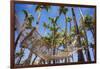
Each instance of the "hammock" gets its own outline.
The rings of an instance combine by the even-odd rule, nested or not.
[[[59,59],[65,58],[70,56],[79,50],[81,50],[86,46],[78,47],[80,48],[76,47],[77,43],[77,39],[76,36],[72,42],[72,44],[68,44],[70,45],[65,49],[63,51],[59,50],[58,49],[59,53],[58,51],[55,55],[49,54],[53,51],[47,51],[47,47],[46,46],[42,46],[42,39],[41,41],[42,38],[39,33],[35,30],[36,31],[32,31],[31,30],[31,36],[30,36],[29,35],[30,35],[30,34],[28,35],[27,39],[25,38],[23,42],[22,41],[23,45],[25,43],[28,47],[28,48],[30,51],[31,52],[34,54],[35,54],[41,58],[42,59],[46,60],[46,61],[50,60]],[[29,39],[31,38],[32,40]],[[31,45],[30,46],[30,44],[31,44]],[[44,49],[44,50],[43,51],[43,49]]]

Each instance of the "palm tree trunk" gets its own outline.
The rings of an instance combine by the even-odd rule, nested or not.
[[[65,29],[65,42],[64,47],[67,48],[67,43],[66,45],[67,41],[67,24],[66,22]],[[65,61],[65,63],[69,62],[67,60],[68,58],[66,56]],[[66,19],[66,14],[65,16],[65,21]]]
[[[53,47],[53,55],[55,55],[55,47]],[[53,61],[53,64],[55,64],[55,58]]]
[[[13,50],[16,50],[17,45],[21,35],[22,35],[23,31],[21,31],[18,36],[15,43],[15,48],[14,46],[15,49]]]
[[[79,34],[79,31],[77,23],[76,18],[74,11],[74,8],[70,9],[72,10],[72,14],[74,23],[75,23],[76,33],[78,36],[77,38],[78,42],[78,47],[81,47],[81,42]],[[84,56],[82,50],[78,50],[78,62],[84,62],[85,60],[84,61]]]
[[[55,41],[55,36],[56,32],[55,28],[56,24],[54,23],[53,22],[53,27],[54,29],[52,35],[53,33],[53,54],[54,56],[56,51],[55,48],[55,44],[56,46]],[[55,58],[53,61],[53,64],[55,64]]]

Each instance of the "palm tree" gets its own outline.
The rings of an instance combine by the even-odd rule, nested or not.
[[[69,23],[70,25],[69,27],[70,31],[69,36],[66,36],[70,38],[68,41],[69,41],[69,44],[71,44],[71,20],[72,21],[71,17],[66,17],[66,23]],[[72,59],[74,58],[72,57],[71,57]],[[68,59],[70,59],[69,57]],[[67,26],[66,25],[66,27],[67,27]]]
[[[32,15],[30,14],[25,10],[23,10],[23,12],[25,15],[24,24],[22,26],[22,30],[20,31],[15,43],[15,51],[17,46],[17,45],[20,38],[23,33],[26,29],[31,29],[32,27],[32,22],[34,19]],[[18,62],[16,63],[19,64],[23,56],[23,53],[21,57],[20,55]],[[24,45],[20,46],[21,48],[20,51],[23,52],[24,52],[25,49],[21,47],[23,46]],[[23,49],[24,49],[24,50],[23,51]]]
[[[68,8],[66,8],[63,6],[62,5],[59,9],[59,15],[60,17],[62,13],[65,17],[66,26],[65,27],[65,36],[67,36],[67,22],[71,21],[70,20],[70,18],[68,17],[66,17],[66,13],[68,12]]]
[[[36,23],[37,26],[36,26],[38,30],[39,20],[40,22],[41,13],[43,9],[47,11],[48,12],[50,8],[50,6],[48,4],[47,6],[43,5],[37,5],[35,11],[38,12],[38,21]]]
[[[62,5],[59,9],[59,15],[60,17],[62,13],[65,17],[65,23],[66,21],[65,30],[65,35],[64,33],[65,37],[64,35],[65,40],[64,38],[65,43],[67,42],[67,22],[69,22],[69,18],[66,17],[66,13],[68,12],[68,8],[67,8],[63,6]],[[65,58],[65,64],[67,62],[67,58]],[[65,49],[66,47],[67,44],[65,44],[64,45]]]
[[[81,9],[79,8],[80,13],[81,17],[81,22],[82,26],[81,26],[83,30],[84,34],[84,36],[87,48],[86,51],[86,53],[88,61],[89,63],[91,60],[91,58],[88,46],[89,46],[88,40],[85,27],[84,23],[85,25],[84,21],[84,17]]]
[[[94,29],[93,17],[87,14],[88,15],[84,16],[84,21],[86,29],[91,31],[92,34],[94,38],[95,39],[94,35],[95,37],[94,32],[95,32]]]
[[[49,17],[49,19],[51,22],[52,26],[48,28],[52,31],[52,43],[53,47],[52,45],[53,49],[53,54],[54,56],[56,52],[55,47],[56,49],[56,42],[57,44],[56,39],[56,35],[59,28],[57,26],[57,21],[59,17],[58,15],[56,18],[53,18]],[[55,64],[55,60],[53,60],[53,64]]]
[[[81,43],[79,32],[78,26],[77,23],[75,14],[74,9],[75,8],[71,8],[72,12],[72,17],[74,22],[76,34],[77,35],[78,47],[81,47],[82,46]],[[84,61],[84,56],[82,50],[78,50],[78,62],[84,62],[85,60]]]
[[[69,9],[63,6],[62,5],[59,9],[59,17],[61,14],[65,14],[64,15],[66,18],[66,14],[68,10]]]
[[[94,19],[92,16],[88,15],[86,15],[84,19],[85,27],[89,32],[90,30],[93,36],[94,42],[95,45],[96,42],[95,41],[96,41],[95,38],[96,40],[95,34],[96,30],[95,29],[95,16],[94,14]],[[94,50],[95,50],[95,46],[94,44]],[[94,53],[94,57],[95,59],[95,55]]]
[[[55,53],[55,49],[54,42],[56,46],[57,44],[57,40],[54,39],[58,38],[58,35],[54,32],[57,32],[58,29],[54,24],[58,25],[56,24],[58,17],[54,18],[56,19],[52,18],[49,17],[50,22],[51,20],[52,26],[51,26],[48,24],[44,22],[43,26],[46,30],[46,28],[50,30],[51,32],[52,30],[52,34],[48,34],[49,36],[50,37],[45,37],[45,41],[44,39],[45,43],[47,43],[48,46],[49,44],[49,48],[53,48],[54,49],[53,52],[53,56]],[[48,61],[49,64],[51,64],[51,61]],[[54,62],[55,64],[55,59]]]

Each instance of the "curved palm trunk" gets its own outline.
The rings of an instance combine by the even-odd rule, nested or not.
[[[16,51],[16,48],[19,40],[24,30],[22,30],[19,34],[16,40],[15,44],[14,51]],[[20,64],[21,60],[23,56],[23,53],[19,58],[19,59],[16,64]],[[22,46],[20,50],[22,52],[26,49],[23,50]]]
[[[82,27],[84,32],[84,37],[86,41],[87,49],[85,49],[86,51],[86,55],[88,63],[89,62],[91,61],[91,58],[88,46],[89,46],[88,41],[88,40],[85,27],[84,24],[85,23],[83,23],[82,22]],[[83,22],[84,19],[84,17],[80,8],[79,9],[81,15],[82,21]]]
[[[76,18],[74,11],[74,8],[71,8],[72,12],[73,19],[75,26],[76,30],[76,34],[79,36],[77,37],[78,43],[78,47],[81,47],[81,45],[82,47],[81,42],[79,34],[79,31],[77,23]],[[85,60],[84,61],[84,56],[82,50],[78,50],[78,62],[84,62]]]
[[[20,36],[21,36],[23,31],[21,31],[18,36],[15,43],[15,48],[14,46],[15,49],[13,50],[16,50],[17,45],[20,38]]]

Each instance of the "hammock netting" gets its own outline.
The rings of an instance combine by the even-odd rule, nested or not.
[[[31,52],[34,54],[35,54],[39,57],[45,60],[49,60],[60,59],[68,57],[75,53],[79,50],[81,50],[86,46],[78,47],[77,41],[77,37],[74,37],[72,40],[71,44],[68,45],[66,49],[65,47],[64,50],[60,50],[56,48],[57,50],[55,53],[55,55],[51,54],[53,53],[52,49],[54,48],[48,48],[48,45],[44,45],[43,43],[42,36],[35,30],[33,31],[32,31],[27,35],[25,35],[25,30],[23,33],[21,37],[20,42],[22,42],[22,45],[26,45],[27,47],[30,51]]]

